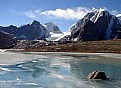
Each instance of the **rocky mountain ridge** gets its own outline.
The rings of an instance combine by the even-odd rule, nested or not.
[[[109,13],[107,10],[103,9],[99,8],[101,9],[94,9],[92,10],[88,13],[81,19],[76,22],[76,23],[72,25],[69,31],[71,32],[70,36],[69,37],[70,40],[73,41],[87,41],[102,40],[108,40],[116,38],[119,38],[121,29],[121,24],[119,19],[115,16]]]
[[[18,27],[11,25],[7,27],[2,27],[1,25],[0,30],[0,31],[5,32],[12,35],[18,40],[34,40],[38,39],[43,40],[48,37],[50,36],[50,35],[46,28],[41,24],[37,21],[34,20],[32,23],[25,25],[21,25],[23,26]]]
[[[50,41],[60,41],[58,40],[67,41],[87,41],[102,40],[119,39],[121,38],[121,17],[117,17],[114,15],[110,14],[107,10],[103,9],[99,8],[101,9],[93,9],[83,17],[83,18],[79,20],[74,24],[73,24],[67,32],[63,33],[62,32],[58,27],[58,26],[51,22],[46,23],[43,25],[39,23],[39,22],[35,20],[32,22],[28,24],[18,27],[11,25],[7,27],[4,27],[0,26],[0,31],[5,32],[12,35],[18,40],[44,40],[48,38],[49,38]]]

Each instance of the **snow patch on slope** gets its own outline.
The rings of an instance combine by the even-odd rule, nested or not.
[[[108,16],[108,12],[104,9],[100,8],[101,9],[95,9],[91,10],[90,14],[91,13],[94,13],[95,15],[91,17],[91,19],[90,20],[95,23],[96,23],[98,19],[102,16],[103,16],[103,12],[105,11]]]
[[[119,19],[119,21],[120,25],[121,23],[121,14],[119,14],[115,16]]]
[[[71,35],[71,31],[67,31],[69,32],[63,32],[63,35],[56,39],[55,41],[59,41],[59,40],[63,39],[63,38]],[[66,40],[67,40],[67,39],[66,38]]]
[[[62,37],[64,34],[62,33],[56,33],[50,32],[50,36],[51,35],[49,38],[45,38],[48,40],[46,41],[58,41],[58,39]]]

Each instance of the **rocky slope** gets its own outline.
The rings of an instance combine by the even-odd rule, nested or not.
[[[11,48],[17,44],[16,38],[15,40],[14,37],[11,35],[7,34],[3,32],[0,32],[0,49],[6,49]]]
[[[69,38],[70,40],[75,41],[85,41],[100,40],[108,40],[116,38],[120,38],[121,25],[119,19],[115,16],[109,13],[107,10],[103,9],[94,9],[92,10],[81,19],[79,20],[70,28],[71,34]]]

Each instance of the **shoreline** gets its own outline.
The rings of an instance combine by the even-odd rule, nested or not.
[[[59,50],[61,51],[57,50],[57,51],[52,50],[46,51],[48,50],[42,51],[44,50],[39,50],[39,51],[35,49],[31,50],[27,49],[29,50],[23,49],[0,49],[0,52],[34,52],[45,53],[45,52],[49,53],[47,52],[52,53],[59,53],[57,52],[63,53],[67,52],[68,53],[82,53],[89,54],[87,53],[99,54],[103,54],[107,53],[112,54],[121,54],[121,52],[116,51],[104,52],[106,51],[102,52],[98,52],[100,51],[95,52],[91,51],[87,52],[83,51],[79,52],[81,51],[67,51]]]
[[[104,52],[100,51],[75,51],[71,50],[73,51],[61,50],[43,50],[45,51],[41,50],[32,49],[34,50],[29,49],[31,50],[27,49],[29,50],[20,50],[20,52],[63,52],[76,53],[110,53],[121,54],[121,50],[120,52],[118,51],[102,51]],[[15,51],[16,51],[16,50],[15,49]]]
[[[71,55],[69,54],[78,55],[97,55],[101,56],[99,55],[106,57],[104,56],[108,57],[112,56],[110,57],[115,56],[120,56],[119,58],[121,57],[121,54],[121,53],[114,53],[104,52],[106,53],[102,52],[65,52],[67,53],[63,52],[57,52],[59,51],[53,52],[49,51],[48,53],[48,51],[42,52],[38,51],[40,52],[36,51],[38,52],[33,51],[35,52],[30,51],[32,52],[28,51],[30,52],[26,51],[25,52],[20,50],[24,50],[22,49],[18,50],[20,49],[9,49],[11,50],[8,49],[4,52],[8,52],[9,54],[9,52],[18,53],[18,52],[24,54],[24,53],[27,54],[32,54],[30,53],[35,54],[62,54],[66,55],[64,54],[69,55],[67,54]]]
[[[18,47],[19,44],[14,47],[10,49],[1,49],[1,52],[7,51],[18,52],[67,52],[82,53],[114,53],[121,54],[121,39],[117,39],[115,40],[111,40],[95,41],[85,41],[87,42],[82,41],[74,43],[68,43],[60,44],[56,44],[52,43],[55,45],[40,46],[38,45],[41,45],[41,43],[36,43],[36,42],[31,46],[23,44],[22,44],[19,46]],[[39,46],[37,48],[36,44],[37,45]],[[22,48],[23,47],[25,48]]]

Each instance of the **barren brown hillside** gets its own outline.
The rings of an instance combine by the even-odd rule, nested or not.
[[[117,39],[119,40],[114,40],[100,41],[93,41],[83,42],[81,41],[77,43],[70,43],[66,44],[54,45],[42,47],[36,48],[29,48],[24,51],[29,51],[36,52],[34,51],[39,52],[86,52],[101,53],[121,53],[121,39]]]

